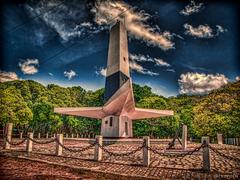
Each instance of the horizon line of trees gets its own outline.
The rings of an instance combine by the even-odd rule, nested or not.
[[[230,83],[225,86],[206,95],[180,95],[176,97],[170,97],[168,98],[154,94],[150,87],[133,84],[135,102],[137,107],[163,109],[170,109],[174,111],[174,116],[143,120],[133,121],[133,131],[134,137],[140,137],[145,135],[162,138],[169,137],[173,137],[177,128],[182,122],[188,126],[189,136],[197,138],[207,135],[215,138],[217,133],[221,133],[226,136],[231,137],[240,137],[240,81],[234,83]],[[87,91],[81,87],[69,87],[65,88],[57,85],[51,84],[45,87],[41,84],[31,80],[13,81],[0,83],[0,126],[4,126],[8,122],[13,122],[15,129],[20,132],[29,127],[36,132],[44,133],[59,133],[100,134],[101,121],[96,119],[91,119],[82,117],[64,116],[53,113],[53,107],[71,107],[94,106],[103,106],[103,99],[104,89],[100,89],[95,91]]]

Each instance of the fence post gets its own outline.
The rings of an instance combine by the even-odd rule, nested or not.
[[[63,134],[57,134],[57,138],[56,136],[57,140],[56,145],[56,155],[58,156],[62,155],[62,147],[59,143],[63,144]]]
[[[150,147],[150,140],[149,136],[145,136],[144,135],[143,140],[145,144],[145,146],[143,148],[143,166],[144,166],[148,167],[150,164],[150,150],[147,148]]]
[[[71,137],[72,138],[74,138],[74,134],[72,132]]]
[[[68,134],[66,133],[65,137],[68,138]]]
[[[8,141],[10,141],[11,143],[12,133],[13,123],[8,123],[6,124],[5,135],[7,139],[5,139],[4,148],[5,149],[10,149],[10,145]]]
[[[46,139],[48,139],[49,135],[50,134],[46,133]]]
[[[20,132],[20,137],[18,138],[22,139],[23,137],[23,132]]]
[[[56,138],[56,134],[54,132],[53,137],[54,138]]]
[[[218,132],[217,136],[217,140],[218,144],[223,144],[223,139],[222,134],[219,134]]]
[[[187,149],[187,125],[183,125],[182,128],[182,149],[185,150]]]
[[[204,136],[203,138],[202,136],[202,143],[206,145],[203,147],[203,170],[209,172],[210,170],[210,154],[208,144],[209,146],[209,138],[208,136]]]
[[[78,132],[76,135],[76,138],[80,137],[79,136]]]
[[[29,137],[27,140],[26,150],[28,154],[29,153],[32,152],[32,142],[33,144],[32,140],[30,140],[33,139],[33,134],[34,133],[30,132],[28,133],[28,137]],[[28,139],[30,138],[31,138],[32,139]]]
[[[94,159],[96,161],[101,161],[102,159],[102,149],[99,147],[103,145],[103,137],[101,135],[97,135],[95,139],[96,139],[96,143],[97,142],[95,146]]]
[[[38,134],[38,139],[40,139],[41,138],[41,134],[39,132]]]

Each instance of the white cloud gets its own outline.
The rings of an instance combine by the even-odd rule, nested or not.
[[[161,33],[158,27],[153,28],[146,24],[147,19],[151,16],[143,11],[140,11],[136,12],[136,11],[132,9],[132,7],[125,3],[121,1],[113,1],[107,0],[109,1],[97,1],[94,8],[93,7],[91,11],[95,14],[95,22],[100,25],[108,24],[111,20],[119,15],[123,12],[125,12],[125,13],[121,15],[125,17],[119,17],[118,19],[120,19],[124,18],[125,25],[131,36],[135,37],[137,39],[144,40],[149,45],[157,46],[164,50],[166,50],[174,48],[174,44],[172,40],[173,35],[168,32],[169,31],[162,32]],[[113,21],[117,21],[117,18],[115,20]]]
[[[182,74],[180,75],[180,79],[178,80],[180,88],[179,92],[182,94],[186,94],[184,93],[191,94],[203,94],[208,93],[213,90],[216,89],[217,89],[224,85],[228,83],[228,78],[224,76],[226,75],[221,74],[217,74],[215,75],[211,74],[197,73],[192,73],[188,72],[190,73]]]
[[[82,27],[91,27],[93,25],[89,22],[84,22],[80,24]]]
[[[100,75],[106,77],[107,69],[102,67],[94,72],[98,75]]]
[[[170,67],[171,65],[163,60],[163,59],[154,58],[157,66],[163,66]]]
[[[149,55],[145,56],[141,54],[135,55],[137,54],[130,54],[130,56],[129,56],[131,60],[142,62],[140,61],[148,61],[153,62],[153,59],[148,56]]]
[[[54,74],[49,72],[48,75],[50,76],[54,76],[52,75]]]
[[[227,32],[227,29],[224,28],[220,25],[216,25],[217,28],[216,33],[218,35],[221,33]]]
[[[201,38],[211,38],[215,35],[213,35],[213,31],[212,28],[207,25],[199,25],[198,27],[194,28],[192,25],[188,24],[184,24],[185,32],[185,34]]]
[[[185,33],[187,35],[188,35],[200,38],[212,38],[219,35],[221,33],[223,33],[227,31],[227,30],[222,27],[223,26],[217,25],[216,24],[217,29],[215,30],[214,30],[208,25],[199,25],[198,27],[194,27],[191,25],[186,23],[185,25],[184,23]]]
[[[74,77],[77,76],[76,72],[72,70],[68,70],[70,71],[64,71],[64,76],[68,78],[68,80],[70,80]]]
[[[1,71],[0,69],[0,82],[5,82],[9,81],[18,80],[19,79],[16,73],[15,72],[11,72]]]
[[[134,61],[130,61],[129,64],[131,69],[138,72],[139,73],[148,75],[153,76],[159,75],[159,74],[146,69],[147,68],[142,67],[141,65]]]
[[[240,76],[236,76],[235,80],[236,78],[236,81],[239,81],[240,80]]]
[[[141,54],[135,55],[137,54],[130,54],[130,59],[134,61],[143,62],[152,62],[156,65],[159,66],[163,66],[170,67],[171,65],[163,60],[164,59],[157,58],[153,58],[148,55],[145,56]]]
[[[192,0],[189,2],[191,3],[186,6],[185,7],[184,9],[180,11],[180,14],[187,16],[192,14],[195,13],[199,12],[202,8],[203,7],[203,3],[195,3],[194,0]]]
[[[20,64],[18,64],[21,70],[24,74],[34,74],[38,72],[39,60],[37,59],[31,59],[27,58],[29,59],[22,60],[18,63]]]

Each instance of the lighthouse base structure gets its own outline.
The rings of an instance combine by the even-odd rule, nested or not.
[[[101,134],[103,137],[120,138],[124,138],[131,137],[133,136],[132,127],[132,120],[130,119],[126,116],[109,116],[102,119],[101,128]]]
[[[106,75],[106,79],[104,97],[104,105],[101,107],[82,107],[54,108],[54,112],[64,115],[69,115],[83,117],[93,118],[102,120],[101,129],[101,135],[104,137],[111,137],[116,138],[131,137],[133,136],[132,127],[132,120],[138,120],[143,119],[156,118],[173,115],[173,111],[169,110],[148,109],[140,108],[135,107],[135,103],[132,84],[129,67],[129,59],[127,39],[127,33],[125,25],[120,20],[110,29],[110,34],[108,54],[108,58]]]

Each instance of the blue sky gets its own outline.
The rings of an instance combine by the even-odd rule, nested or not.
[[[3,3],[2,10],[1,46],[2,50],[1,72],[0,77],[4,77],[4,81],[14,79],[32,79],[45,84],[55,83],[64,86],[80,86],[93,90],[104,87],[105,79],[104,75],[107,59],[109,28],[108,22],[123,10],[129,8],[124,14],[128,32],[131,69],[131,75],[134,83],[150,86],[158,94],[166,96],[176,95],[180,93],[196,94],[208,92],[236,79],[240,74],[238,46],[238,30],[237,17],[239,8],[233,3],[222,2],[180,1],[124,1],[118,2],[106,1],[102,3],[84,0],[62,1],[58,0],[28,1],[24,3]]]

